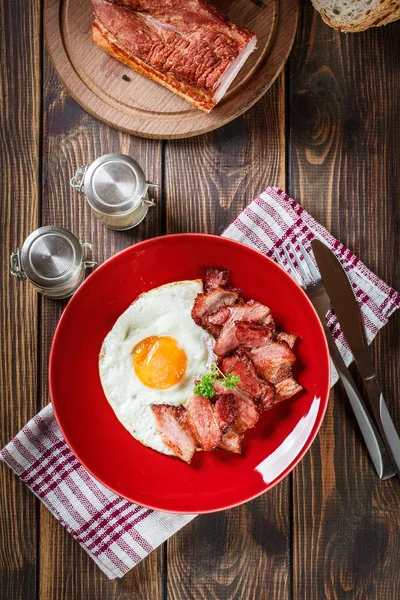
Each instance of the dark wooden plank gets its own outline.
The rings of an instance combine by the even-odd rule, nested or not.
[[[55,224],[63,226],[72,231],[82,241],[90,241],[95,244],[94,258],[100,263],[118,251],[142,239],[163,233],[162,204],[150,210],[145,221],[136,228],[127,232],[116,232],[107,229],[100,224],[92,213],[83,196],[79,196],[69,185],[69,180],[74,174],[77,167],[91,162],[100,155],[110,152],[120,152],[134,156],[143,167],[150,180],[161,183],[161,142],[146,141],[130,137],[111,129],[92,118],[69,97],[58,80],[46,57],[45,61],[43,175],[43,200],[42,221],[43,225]],[[40,554],[41,558],[40,583],[41,600],[103,598],[109,600],[124,597],[131,597],[156,600],[161,599],[162,571],[162,548],[154,552],[137,567],[121,580],[109,581],[93,563],[91,559],[53,517],[43,508],[41,514],[41,535]],[[55,328],[66,302],[44,299],[42,303],[42,353],[41,396],[43,406],[49,401],[47,381],[47,368],[51,342]]]
[[[0,75],[2,101],[0,115],[1,198],[0,237],[2,241],[2,259],[0,264],[1,290],[0,338],[2,342],[0,365],[1,410],[0,423],[0,447],[4,446],[36,412],[37,296],[31,287],[9,276],[9,253],[22,244],[26,236],[37,226],[39,201],[40,119],[40,91],[41,81],[39,32],[40,28],[40,1],[25,2],[18,0],[0,5],[1,54]],[[0,470],[0,599],[5,600],[36,598],[37,565],[36,560],[38,504],[34,497],[3,463]],[[30,77],[34,71],[36,78]]]
[[[219,234],[267,184],[284,186],[285,176],[284,109],[284,77],[280,76],[278,81],[260,102],[242,117],[214,133],[184,141],[168,142],[166,146],[166,207],[167,233],[199,231]],[[168,599],[185,600],[189,598],[205,598],[257,600],[261,598],[281,599],[289,596],[290,534],[290,480],[286,479],[267,494],[244,506],[222,513],[200,516],[168,542]]]
[[[398,51],[400,23],[354,35],[343,35],[329,29],[307,4],[303,10],[301,25],[290,62],[290,193],[381,276],[394,286],[400,287],[398,264],[394,250],[398,244],[398,193],[400,178],[398,155],[400,97],[398,92],[400,57]],[[320,434],[310,452],[294,472],[293,503],[294,510],[293,583],[293,598],[322,599],[369,599],[392,600],[398,597],[400,582],[398,563],[400,556],[400,512],[398,500],[398,480],[380,482],[374,473],[342,391],[338,389],[330,403]],[[397,401],[399,382],[398,364],[400,353],[398,342],[400,320],[397,314],[374,343],[375,361],[395,423],[400,427],[400,407]]]

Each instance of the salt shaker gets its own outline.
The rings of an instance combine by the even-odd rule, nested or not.
[[[73,234],[64,228],[55,226],[45,226],[36,230],[29,235],[22,246],[22,250],[16,249],[10,257],[11,274],[22,280],[28,280],[38,292],[48,297],[60,299],[69,297],[76,291],[85,278],[86,268],[96,266],[95,262],[87,259],[86,254],[88,250],[92,248],[92,244],[87,242],[81,244]]]
[[[129,156],[121,154],[107,154],[98,158],[89,165],[79,167],[70,182],[73,188],[86,196],[88,202],[95,214],[106,227],[116,230],[126,230],[137,226],[145,217],[150,207],[155,205],[154,200],[149,197],[149,188],[159,188],[157,184],[146,181],[144,173],[139,164]]]

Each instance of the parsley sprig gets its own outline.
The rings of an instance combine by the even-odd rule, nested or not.
[[[216,363],[213,363],[208,370],[196,384],[194,388],[195,394],[201,396],[211,399],[215,394],[214,385],[217,380],[224,387],[230,389],[234,389],[240,381],[240,377],[236,376],[231,373],[225,374],[221,371]]]

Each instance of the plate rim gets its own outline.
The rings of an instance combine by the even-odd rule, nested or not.
[[[279,265],[273,260],[261,252],[236,240],[212,234],[200,233],[175,233],[143,240],[124,249],[110,257],[97,267],[94,272],[87,277],[69,301],[58,322],[52,340],[48,365],[48,376],[49,392],[56,421],[67,445],[79,462],[95,480],[99,482],[118,496],[138,505],[157,511],[178,514],[208,514],[218,512],[239,506],[251,501],[270,490],[287,476],[300,462],[310,448],[319,432],[326,413],[331,389],[330,382],[331,369],[329,349],[324,331],[318,315],[309,298],[299,285],[299,290],[315,315],[324,344],[324,353],[328,367],[326,388],[321,396],[321,403],[313,429],[302,449],[296,457],[272,483],[265,483],[265,488],[242,501],[230,503],[215,509],[200,510],[195,513],[190,510],[173,510],[142,503],[121,493],[108,483],[99,478],[76,452],[65,434],[54,399],[53,374],[55,369],[54,362],[55,349],[63,322],[67,319],[70,311],[69,307],[76,302],[75,298],[79,297],[80,290],[84,289],[92,276],[105,268],[120,256],[131,252],[133,248],[142,247],[160,240],[171,238],[194,238],[216,239],[237,246],[244,247],[251,252],[261,256],[280,269],[284,276],[292,280],[291,276]]]

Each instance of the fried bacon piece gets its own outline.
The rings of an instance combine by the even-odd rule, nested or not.
[[[245,321],[240,321],[235,323],[235,333],[240,345],[244,347],[254,348],[258,348],[262,346],[273,337],[275,327],[273,323],[270,323],[266,325],[261,323],[253,323]]]
[[[251,428],[256,424],[260,416],[256,403],[246,395],[239,393],[241,392],[236,390],[235,397],[237,416],[233,424],[234,430],[238,433],[242,433]]]
[[[224,358],[220,366],[223,373],[231,373],[240,379],[235,389],[243,395],[260,403],[261,408],[270,408],[274,402],[274,387],[259,377],[253,364],[244,351],[240,349],[233,356]],[[216,391],[226,390],[221,385],[218,389],[218,384],[216,384]]]
[[[236,335],[236,326],[237,322],[244,321],[252,323],[267,323],[271,320],[269,308],[257,302],[247,302],[249,303],[238,304],[229,308],[230,312],[230,317],[224,322],[213,351],[219,356],[225,355],[239,347],[240,343]]]
[[[186,422],[189,426],[193,437],[204,451],[210,451],[217,447],[220,442],[222,435],[215,416],[211,402],[206,398],[199,396],[194,396],[190,401],[186,411]]]
[[[222,432],[226,431],[226,430],[231,423],[234,422],[237,417],[237,409],[235,399],[233,394],[222,394],[217,400],[214,405],[214,414],[217,421],[219,427]]]
[[[275,402],[279,402],[283,401],[292,397],[303,390],[302,386],[298,384],[296,380],[291,377],[286,379],[285,379],[275,385],[276,395]]]
[[[233,390],[233,394],[235,405],[236,417],[232,423],[232,427],[236,432],[241,433],[254,426],[259,419],[260,415],[258,408],[258,405],[248,393],[242,391],[237,387]],[[221,399],[225,394],[230,396],[231,389],[225,388],[217,382],[214,387],[221,395]]]
[[[234,368],[240,359],[243,353],[239,348],[234,354],[223,358],[223,359],[220,364],[220,368],[223,373],[226,374],[233,371]]]
[[[157,405],[151,405],[151,407],[155,420],[157,430],[164,444],[173,451],[176,456],[185,462],[190,463],[196,448],[196,444],[194,438],[187,429],[181,417],[185,414],[185,410],[182,406],[177,407],[164,404]]]
[[[284,332],[280,332],[276,334],[276,339],[277,341],[286,342],[292,350],[296,344],[298,340],[298,336]]]
[[[224,432],[222,436],[218,447],[224,450],[232,453],[241,454],[241,444],[243,437],[243,435],[235,431],[229,427],[225,433]]]
[[[251,350],[249,355],[261,377],[266,380],[275,384],[291,376],[291,369],[296,359],[296,357],[286,342],[270,341],[263,347]]]
[[[208,323],[210,323],[214,325],[223,325],[227,320],[230,316],[230,311],[228,306],[224,306],[221,308],[216,312],[208,317]]]
[[[206,329],[209,324],[207,321],[208,316],[216,314],[222,307],[228,306],[232,306],[238,302],[239,298],[238,292],[224,289],[222,288],[215,288],[210,291],[198,294],[195,300],[191,313],[192,317],[196,324],[201,326]]]
[[[228,284],[229,276],[229,270],[221,270],[213,268],[208,268],[206,274],[204,287],[206,292],[219,287],[224,287]]]

